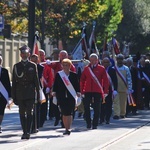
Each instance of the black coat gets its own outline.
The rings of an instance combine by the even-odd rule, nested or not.
[[[60,99],[64,99],[66,98],[66,94],[68,98],[73,99],[74,99],[72,95],[70,93],[66,87],[59,74],[60,73],[57,73],[55,79],[53,88],[53,92],[56,92],[56,96],[58,100]],[[70,72],[69,79],[73,86],[76,92],[80,92],[80,89],[78,77],[76,73]]]
[[[117,92],[118,85],[118,81],[115,69],[113,67],[109,67],[108,69],[108,73],[112,81],[114,87],[114,91],[115,89]]]
[[[0,79],[0,80],[8,93],[8,96],[11,97],[11,88],[10,81],[9,77],[8,70],[4,68],[1,68]],[[0,94],[1,95],[2,95],[1,91]]]

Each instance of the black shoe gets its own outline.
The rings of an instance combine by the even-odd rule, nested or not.
[[[79,119],[82,115],[82,112],[78,113],[78,117]]]
[[[0,126],[0,133],[2,133],[2,130]]]
[[[103,124],[105,122],[102,120],[100,120],[99,124]]]
[[[109,121],[106,121],[106,124],[110,124]]]
[[[30,139],[30,134],[28,132],[26,135],[26,139]]]
[[[87,129],[91,129],[91,124],[87,124]]]
[[[124,119],[126,117],[123,115],[121,115],[120,118]]]
[[[97,126],[93,126],[92,129],[97,129]]]
[[[67,130],[62,134],[65,135],[70,135],[71,131]]]
[[[115,119],[119,119],[119,116],[116,115],[112,118]]]
[[[55,126],[57,126],[59,124],[59,120],[57,119],[56,118],[54,125]]]
[[[31,134],[38,133],[40,131],[37,129],[35,130],[34,128],[31,132]]]
[[[21,138],[22,139],[26,139],[26,134],[24,133]]]

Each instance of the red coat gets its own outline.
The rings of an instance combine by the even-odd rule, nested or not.
[[[51,67],[49,65],[45,64],[44,66],[43,73],[43,79],[42,83],[43,81],[43,85],[46,89],[47,87],[51,88],[52,87],[54,78]]]
[[[103,93],[104,90],[104,94],[108,94],[109,86],[109,81],[104,67],[98,64],[95,66],[93,70],[92,70],[95,75],[99,81],[102,87],[103,87],[103,92],[101,89],[91,76],[89,71],[88,67],[91,67],[89,63],[89,65],[85,67],[81,75],[80,82],[81,93],[83,94],[87,92],[97,92],[102,94],[102,98],[104,96]]]

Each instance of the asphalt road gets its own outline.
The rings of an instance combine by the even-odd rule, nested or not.
[[[22,133],[19,119],[18,110],[17,106],[13,106],[11,110],[6,109],[6,112],[3,123],[3,132],[0,136],[0,150],[102,150],[150,150],[150,110],[142,110],[138,111],[138,115],[134,116],[130,115],[129,117],[124,119],[116,120],[111,119],[110,124],[99,125],[97,130],[86,130],[86,124],[83,118],[77,118],[77,112],[72,125],[72,131],[70,136],[63,136],[64,129],[59,125],[56,127],[53,126],[55,120],[50,120],[46,121],[43,128],[40,128],[40,131],[36,134],[32,134],[30,140],[21,140]]]

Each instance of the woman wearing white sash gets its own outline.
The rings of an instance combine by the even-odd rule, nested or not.
[[[62,62],[62,64],[63,70],[57,73],[55,79],[53,89],[53,96],[56,96],[58,104],[60,107],[63,118],[63,121],[66,131],[62,134],[66,135],[70,135],[70,130],[72,122],[72,117],[75,107],[76,102],[75,98],[71,93],[73,90],[72,91],[68,90],[67,86],[70,86],[71,83],[75,91],[77,96],[80,96],[80,90],[78,78],[76,73],[71,72],[70,69],[72,62],[68,59],[64,59]],[[60,77],[60,72],[64,74],[61,76]]]
[[[8,104],[8,100],[11,96],[11,90],[10,81],[9,77],[8,70],[2,67],[2,64],[3,60],[1,55],[0,58],[0,133],[2,133],[2,131],[1,126],[4,114],[5,109],[7,104]]]

